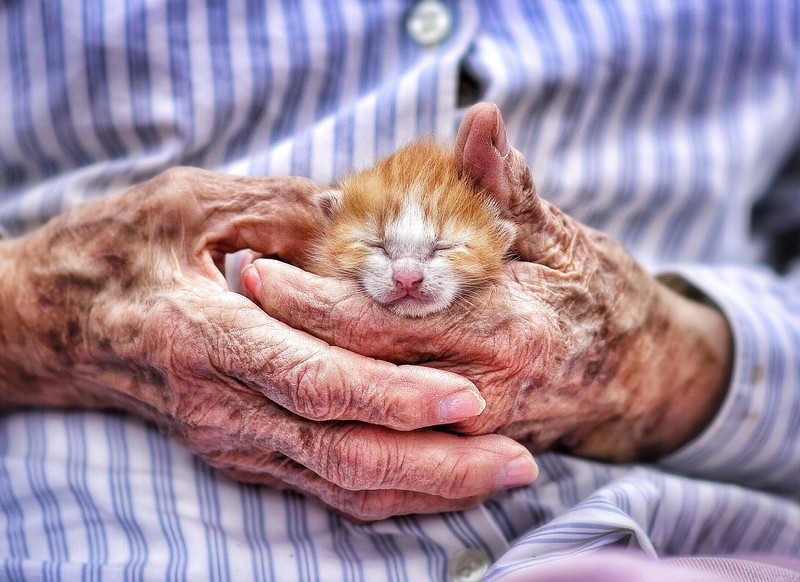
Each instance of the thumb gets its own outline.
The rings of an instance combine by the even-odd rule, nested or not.
[[[457,135],[455,153],[456,162],[460,171],[477,182],[489,198],[496,202],[503,217],[513,222],[519,230],[514,248],[521,259],[560,269],[564,268],[564,254],[574,238],[577,224],[537,195],[528,165],[523,155],[508,144],[505,124],[498,108],[494,103],[480,103],[470,108],[466,113]]]

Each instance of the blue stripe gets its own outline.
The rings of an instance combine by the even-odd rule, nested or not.
[[[172,100],[175,107],[173,133],[181,142],[185,152],[190,152],[195,142],[194,109],[193,88],[191,79],[192,69],[191,64],[188,25],[188,8],[184,1],[166,2],[166,7],[168,26],[169,54],[169,71],[172,88]],[[182,164],[182,159],[177,161]]]
[[[704,212],[701,204],[708,195],[708,168],[702,168],[700,164],[691,164],[691,184],[682,201],[676,196],[673,203],[675,217],[659,246],[661,255],[666,257],[680,255],[682,243],[688,239],[694,222],[691,217]],[[730,54],[719,54],[705,49],[700,56],[700,63],[693,67],[693,76],[698,76],[699,81],[691,98],[688,111],[681,113],[683,118],[675,121],[682,122],[690,115],[714,109],[715,87],[722,84],[721,74],[731,69],[726,61],[735,62]],[[730,9],[731,3],[721,6],[709,6],[705,13],[706,20],[702,29],[693,33],[693,43],[705,43],[707,39],[717,38],[725,34],[739,34],[739,31],[730,30],[730,26],[719,24],[727,20],[726,12]],[[699,160],[707,160],[706,167],[711,161],[706,153],[710,137],[703,124],[692,124],[690,133],[691,139],[691,155]],[[691,54],[679,54],[676,59],[691,62]],[[728,99],[722,95],[723,103]],[[723,42],[722,47],[731,44]]]
[[[41,179],[55,174],[60,170],[56,160],[46,153],[35,134],[33,120],[30,73],[29,68],[28,34],[25,27],[25,18],[22,5],[16,4],[6,9],[8,20],[8,36],[7,40],[11,61],[10,73],[11,77],[10,87],[13,100],[13,110],[14,134],[20,151],[27,163],[34,163]]]
[[[133,127],[145,151],[153,150],[161,140],[153,119],[151,90],[152,84],[151,65],[148,54],[147,4],[142,0],[125,0],[125,14],[126,53],[128,64],[128,78],[131,89],[130,94],[132,110],[132,121]]]
[[[298,580],[319,580],[320,576],[318,560],[309,533],[306,515],[306,500],[302,495],[287,491],[283,495],[287,517],[286,522],[286,535],[295,550],[295,558]]]
[[[201,518],[205,526],[204,530],[208,557],[208,575],[211,580],[226,581],[231,578],[226,536],[225,532],[221,525],[221,514],[217,489],[216,471],[195,456],[193,463],[196,475],[195,483]]]
[[[128,477],[131,473],[128,460],[130,454],[127,444],[124,416],[109,415],[104,420],[104,424],[109,454],[109,489],[115,518],[117,522],[124,531],[130,557],[124,568],[126,579],[131,580],[143,580],[143,568],[147,554],[147,542],[135,514],[131,485]]]
[[[123,156],[126,149],[115,129],[111,108],[109,89],[109,79],[106,61],[104,11],[106,3],[102,0],[85,0],[83,12],[83,24],[86,36],[84,42],[84,56],[86,68],[88,91],[94,131],[107,156],[112,159]]]
[[[482,25],[486,26],[493,36],[506,39],[506,42],[497,47],[502,51],[503,60],[509,74],[513,70],[513,78],[509,79],[510,89],[509,97],[504,101],[504,106],[514,110],[521,104],[526,96],[524,91],[531,86],[528,70],[522,65],[524,61],[522,57],[527,48],[520,45],[515,39],[511,29],[512,22],[507,22],[503,16],[504,12],[499,5],[483,4],[480,15]],[[527,11],[540,10],[541,6],[522,0],[513,9],[506,8],[506,12],[523,14]],[[491,71],[482,71],[483,78],[490,80],[493,76]]]
[[[362,19],[360,25],[352,28],[360,31],[363,43],[360,64],[360,72],[358,79],[359,94],[364,95],[375,89],[378,83],[382,60],[377,49],[379,45],[380,25],[381,12],[378,3],[363,2],[359,7]]]
[[[616,213],[627,212],[637,192],[642,169],[635,163],[637,146],[636,134],[634,128],[641,126],[644,122],[645,106],[649,99],[654,84],[651,75],[639,74],[636,79],[628,99],[621,107],[619,154],[621,159],[621,166],[618,178],[614,184],[615,193],[606,211],[597,210],[594,219],[589,218],[589,223],[601,226],[608,223]],[[621,30],[620,35],[627,40],[641,43],[643,50],[637,57],[646,69],[657,58],[657,43],[646,43],[646,39],[655,34],[653,20],[644,10],[636,8],[639,27],[633,28],[627,27],[623,15],[617,14],[621,22],[613,26],[614,30]],[[632,68],[634,56],[630,54],[622,66]]]
[[[29,555],[29,550],[24,528],[25,516],[17,497],[21,492],[15,490],[16,480],[12,479],[6,460],[9,455],[10,436],[6,422],[0,422],[0,508],[5,518],[5,530],[7,546],[9,550],[9,557],[13,559],[20,559]],[[21,566],[12,572],[7,571],[8,578],[21,578]]]
[[[290,50],[288,67],[293,71],[297,71],[292,76],[288,85],[286,94],[273,125],[271,139],[277,142],[288,136],[294,131],[298,124],[297,118],[299,106],[305,94],[305,88],[308,82],[310,59],[308,48],[307,30],[301,4],[288,0],[281,0],[282,11],[284,16],[286,30],[291,30],[294,38],[298,40],[297,46],[293,45],[296,50]]]
[[[747,547],[742,544],[743,539],[750,529],[756,517],[758,507],[756,503],[750,499],[740,498],[740,505],[737,509],[736,516],[731,522],[725,540],[725,547],[731,553],[740,552],[744,552]]]
[[[408,516],[397,520],[397,523],[400,531],[414,538],[417,542],[422,553],[426,559],[427,565],[428,579],[432,580],[443,579],[447,576],[448,562],[448,553],[440,544],[436,542],[426,530],[425,525],[415,516]]]
[[[360,73],[358,79],[359,94],[364,95],[379,89],[384,62],[380,48],[381,44],[381,5],[376,2],[365,2],[360,5],[361,15],[361,29],[363,37],[363,43],[360,64]],[[376,134],[374,155],[376,159],[392,151],[395,145],[395,121],[396,105],[392,96],[379,93],[374,124],[379,129]]]
[[[684,29],[692,27],[692,23],[685,20],[680,20],[683,24],[675,27],[677,32],[681,32],[690,38],[683,37],[676,39],[673,53],[661,55],[658,43],[652,43],[651,59],[644,65],[662,74],[664,86],[653,82],[649,85],[646,98],[641,101],[661,114],[653,120],[652,135],[657,136],[664,135],[669,136],[674,127],[675,105],[679,100],[683,80],[686,75],[687,54],[684,49],[694,37]],[[653,187],[642,199],[648,201],[641,204],[638,209],[630,214],[629,224],[623,228],[621,237],[623,241],[636,249],[651,226],[652,218],[659,218],[659,214],[653,212],[653,207],[658,208],[663,212],[672,195],[672,153],[668,147],[669,139],[657,139]],[[653,28],[648,32],[658,38],[667,32],[661,24],[662,20],[657,12],[647,10],[642,19],[651,19],[654,24]],[[637,168],[636,181],[648,176],[642,170]],[[645,4],[644,10],[652,7]],[[648,168],[652,174],[653,168]]]
[[[372,525],[367,525],[364,529],[369,532],[369,539],[376,552],[376,558],[382,559],[384,563],[386,575],[386,579],[390,582],[409,582],[408,573],[406,569],[402,554],[391,536],[381,533]]]
[[[571,43],[568,50],[574,51],[579,64],[577,75],[572,85],[566,90],[563,98],[566,102],[564,117],[566,121],[557,144],[558,151],[567,152],[583,131],[583,127],[591,113],[588,106],[589,102],[588,97],[597,91],[596,80],[597,67],[591,66],[592,56],[598,49],[593,45],[586,17],[578,7],[569,3],[562,3],[557,6],[563,16],[570,25],[568,29]],[[583,161],[581,165],[582,181],[581,201],[591,191],[590,172],[584,151]],[[591,149],[588,141],[586,150]]]
[[[177,505],[179,497],[175,488],[175,478],[172,468],[173,462],[170,450],[171,444],[164,435],[148,430],[147,437],[148,449],[154,465],[153,488],[159,525],[166,542],[169,557],[166,566],[166,580],[187,580],[188,553],[186,541],[181,527],[180,516]]]
[[[233,116],[234,90],[234,83],[232,71],[229,31],[229,22],[227,4],[213,0],[207,0],[206,4],[210,26],[208,27],[209,43],[211,50],[211,71],[214,94],[212,123],[214,139],[210,141],[205,149],[192,163],[200,166],[207,165],[212,151],[227,140]]]
[[[276,580],[275,559],[272,552],[266,527],[271,518],[264,510],[265,504],[261,495],[261,488],[253,486],[241,486],[240,491],[242,506],[242,513],[244,517],[244,533],[253,556],[253,580],[264,581]]]
[[[445,522],[450,530],[463,543],[465,547],[479,548],[483,549],[493,562],[499,557],[495,555],[491,547],[473,527],[462,512],[455,512],[445,516]]]
[[[633,55],[630,48],[635,31],[624,27],[624,20],[619,12],[621,7],[617,4],[602,3],[598,5],[610,34],[605,76],[611,77],[602,83],[601,98],[594,114],[590,120],[587,131],[587,146],[591,148],[592,171],[590,172],[591,182],[586,186],[587,195],[581,198],[581,204],[590,204],[591,211],[585,213],[585,224],[602,229],[614,215],[622,210],[621,199],[631,197],[633,184],[630,165],[628,161],[632,151],[630,132],[625,131],[625,116],[634,114],[635,109],[641,110],[641,103],[635,103],[632,97],[643,89],[643,78],[639,79],[638,86],[634,85],[627,95],[623,92],[625,82],[630,80],[626,74],[628,68],[632,66]],[[622,166],[616,179],[611,185],[604,183],[607,174],[601,166],[601,152],[608,141],[608,136],[620,133],[618,141],[610,146],[618,149]],[[599,190],[613,186],[614,201],[603,200],[598,203]],[[623,117],[621,129],[611,126],[611,113],[617,114],[617,109]],[[626,101],[620,104],[624,95]]]
[[[100,512],[92,499],[88,476],[88,451],[84,417],[80,413],[66,417],[66,432],[67,458],[66,465],[69,488],[77,503],[86,533],[88,545],[88,558],[90,564],[100,564],[107,563],[109,559],[108,541]],[[85,579],[92,580],[97,580],[97,572],[89,569],[89,573]]]
[[[233,160],[248,153],[252,148],[256,130],[264,116],[269,102],[270,88],[272,81],[272,66],[269,58],[270,40],[266,32],[266,12],[263,4],[258,2],[247,3],[247,19],[252,25],[247,27],[247,44],[251,66],[251,78],[253,85],[251,91],[251,99],[246,117],[246,122],[228,139],[228,145],[225,155],[225,160]]]
[[[332,544],[332,548],[339,560],[343,582],[368,582],[365,578],[363,565],[358,550],[354,545],[351,538],[350,531],[343,519],[331,513],[328,517],[328,527],[331,534]]]
[[[26,168],[23,164],[11,160],[8,155],[4,153],[2,147],[0,147],[0,166],[3,170],[0,174],[0,191],[3,195],[0,199],[0,205],[9,209],[7,211],[0,213],[0,217],[17,215],[20,207],[21,197],[16,194],[18,187],[28,179],[28,172]],[[5,219],[6,226],[10,226],[10,220]]]
[[[323,31],[325,36],[326,44],[325,58],[319,95],[317,99],[315,119],[320,119],[335,112],[340,105],[345,80],[342,74],[342,69],[348,57],[347,46],[343,33],[346,29],[343,17],[341,13],[342,3],[335,0],[322,0],[321,6],[326,24]]]
[[[501,500],[506,496],[501,494],[492,498],[483,503],[489,508],[489,512],[493,517],[496,524],[502,533],[505,540],[510,541],[519,537],[524,532],[517,528],[515,520],[512,520],[508,512],[506,512],[505,507]],[[535,505],[531,503],[530,508],[535,511]]]
[[[44,427],[44,413],[33,413],[26,419],[25,428],[28,445],[26,453],[26,476],[32,494],[41,512],[41,518],[51,564],[69,561],[69,553],[66,535],[58,501],[54,490],[48,483],[46,466],[47,448]]]
[[[60,155],[62,159],[70,160],[75,167],[91,163],[92,157],[84,148],[72,122],[69,87],[65,75],[66,65],[64,51],[65,43],[62,20],[62,4],[60,0],[41,3],[42,15],[41,23],[45,49],[49,107],[55,135],[61,150]]]
[[[519,0],[518,9],[530,24],[531,43],[535,46],[542,63],[541,78],[533,88],[537,96],[523,117],[534,121],[530,124],[530,130],[519,140],[519,147],[528,152],[536,152],[542,135],[543,123],[560,100],[560,90],[555,78],[564,62],[551,27],[547,21],[543,5],[539,3],[532,3]],[[551,164],[548,164],[548,175],[561,176],[563,165],[560,156],[552,156]],[[546,182],[539,191],[545,198],[549,198],[551,193]],[[491,70],[486,75],[491,79]]]

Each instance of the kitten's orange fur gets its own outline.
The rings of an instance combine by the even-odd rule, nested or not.
[[[321,275],[352,278],[360,282],[365,291],[380,303],[403,315],[419,316],[441,310],[497,277],[501,272],[513,238],[513,227],[501,219],[494,202],[471,181],[459,174],[453,153],[428,140],[406,146],[373,167],[345,178],[330,194],[331,222],[320,237],[308,269]],[[419,287],[408,291],[409,297],[397,297],[397,271],[401,262],[419,274]]]

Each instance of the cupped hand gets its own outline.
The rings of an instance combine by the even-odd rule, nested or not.
[[[511,261],[503,277],[469,303],[423,319],[400,318],[372,302],[353,283],[323,279],[274,261],[258,260],[244,274],[245,283],[269,314],[328,342],[369,356],[398,362],[417,363],[456,373],[472,380],[488,403],[482,415],[453,424],[451,430],[471,434],[501,433],[522,441],[532,450],[559,449],[593,457],[621,461],[653,458],[674,450],[699,432],[713,415],[725,389],[730,361],[730,334],[725,319],[715,308],[686,299],[666,288],[637,264],[618,242],[575,221],[537,196],[527,164],[521,154],[508,145],[501,116],[494,105],[481,104],[468,111],[456,141],[456,156],[462,170],[482,186],[520,230],[515,249],[520,259]]]
[[[287,487],[311,494],[337,510],[364,520],[402,513],[443,511],[472,505],[500,488],[529,483],[537,471],[527,449],[500,435],[465,437],[422,428],[462,420],[478,415],[485,404],[472,383],[452,373],[418,366],[396,365],[349,352],[280,322],[239,294],[231,292],[220,270],[225,254],[246,248],[288,261],[300,259],[322,212],[315,202],[315,186],[307,180],[233,178],[193,169],[175,169],[119,194],[80,206],[21,238],[1,241],[4,260],[0,261],[0,403],[4,408],[23,406],[68,406],[124,409],[155,422],[212,465],[243,481]],[[341,337],[352,324],[344,319],[319,336]]]

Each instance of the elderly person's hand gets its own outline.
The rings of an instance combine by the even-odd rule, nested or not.
[[[535,478],[536,467],[527,450],[512,440],[496,435],[463,437],[439,431],[413,429],[468,419],[479,413],[485,404],[471,383],[452,373],[422,367],[393,365],[332,347],[269,316],[245,297],[230,291],[220,271],[225,254],[245,248],[291,261],[305,252],[309,234],[322,215],[314,200],[315,185],[305,179],[236,179],[198,170],[176,169],[117,195],[80,206],[20,238],[0,240],[0,409],[40,406],[125,409],[154,422],[208,462],[241,480],[287,487],[311,494],[342,512],[367,520],[400,513],[441,511],[469,506],[500,488],[524,484]],[[347,334],[352,322],[340,321],[341,329],[320,330],[319,336],[338,337]]]
[[[730,333],[724,318],[716,309],[675,294],[643,270],[616,241],[573,220],[537,196],[523,157],[506,143],[504,126],[496,108],[483,103],[469,111],[460,131],[455,151],[462,169],[481,183],[520,228],[517,250],[521,260],[511,262],[503,278],[467,308],[457,307],[424,319],[404,319],[385,310],[354,290],[352,285],[320,278],[274,261],[258,261],[243,274],[248,289],[257,296],[267,312],[334,345],[382,359],[420,363],[457,373],[472,380],[488,402],[481,416],[458,423],[453,430],[471,434],[498,432],[522,441],[534,451],[555,448],[593,457],[620,461],[653,458],[673,450],[690,439],[710,421],[725,391],[730,363]]]

